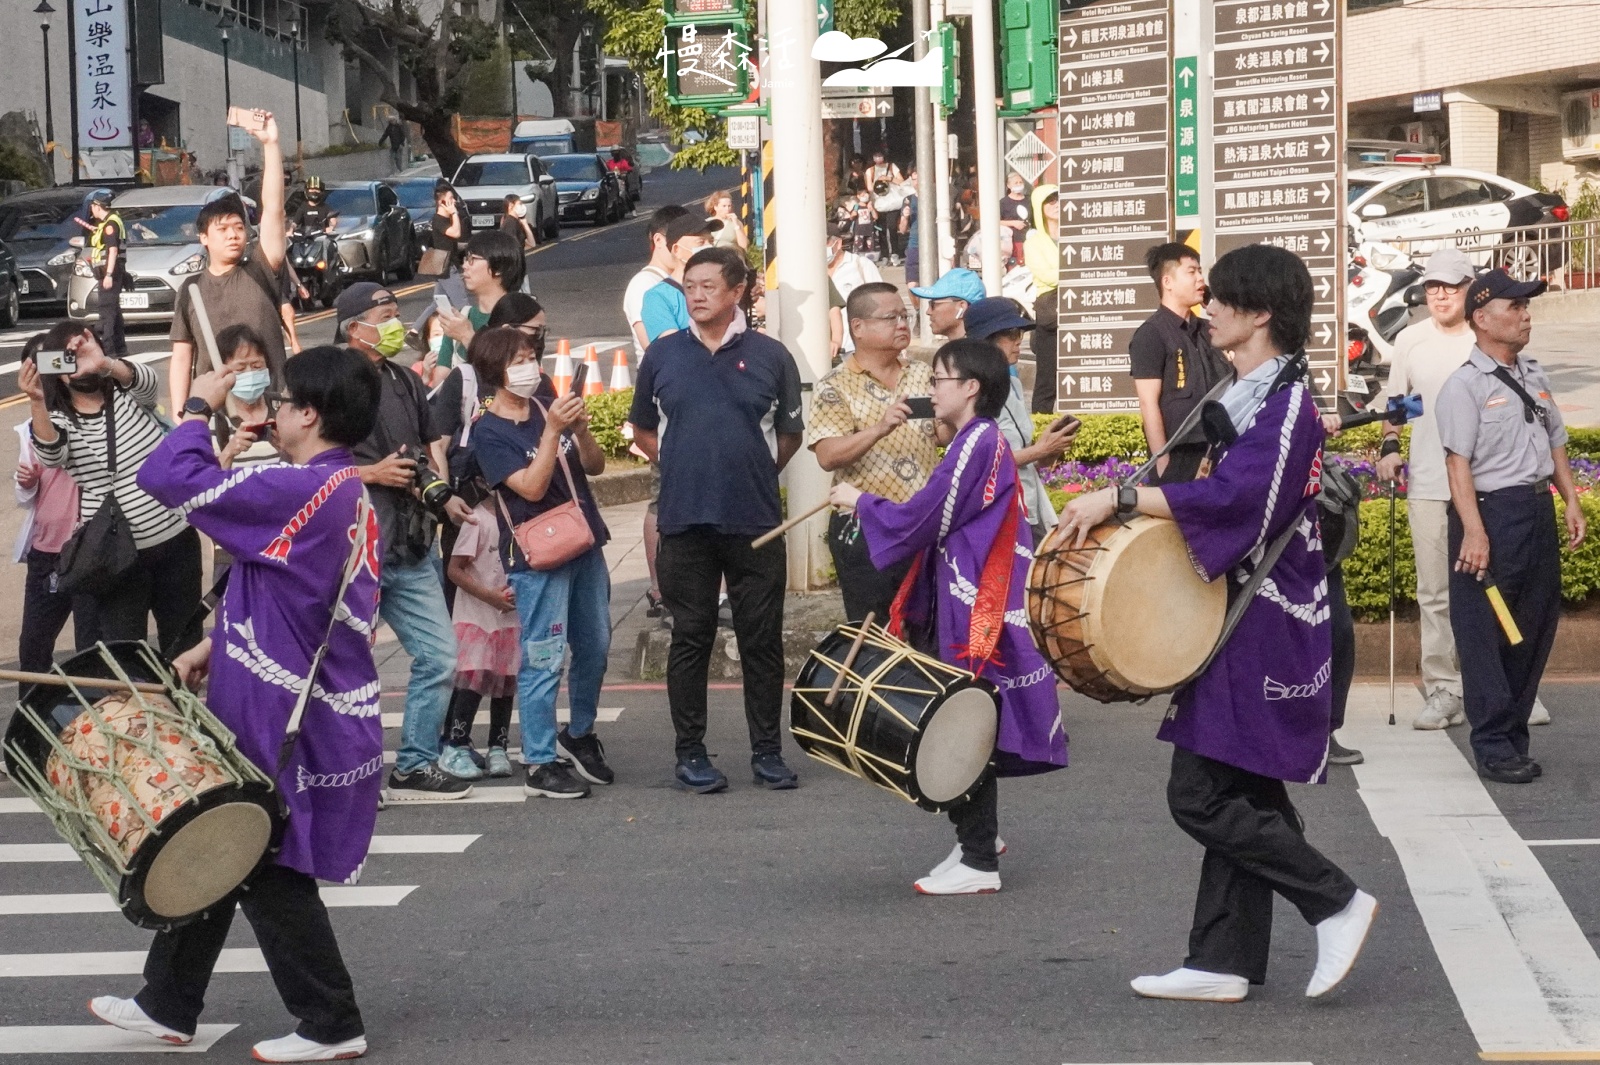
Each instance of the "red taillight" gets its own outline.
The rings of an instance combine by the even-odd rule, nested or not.
[[[1557,205],[1550,210],[1556,221],[1567,222],[1570,217],[1570,212],[1568,206],[1564,205]]]
[[[1367,260],[1362,256],[1356,255],[1351,257],[1351,262],[1355,265],[1361,267],[1367,266]]]

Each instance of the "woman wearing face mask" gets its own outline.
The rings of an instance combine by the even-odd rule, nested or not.
[[[1019,263],[1023,262],[1022,247],[1027,232],[1033,225],[1032,209],[1029,202],[1027,182],[1018,174],[1011,171],[1007,177],[1007,192],[1000,202],[998,217],[1002,232],[1003,254]]]
[[[548,402],[540,397],[544,376],[532,344],[473,344],[472,364],[482,386],[494,392],[486,411],[472,429],[472,450],[486,485],[496,493],[502,555],[521,625],[522,657],[518,678],[517,697],[527,794],[552,798],[579,798],[589,795],[589,784],[609,784],[615,779],[593,730],[610,641],[610,579],[602,550],[609,537],[586,478],[604,471],[604,455],[588,428],[589,415],[581,397],[568,393]],[[594,545],[574,559],[551,569],[534,570],[515,543],[511,528],[575,500],[593,535]],[[567,649],[573,654],[567,675],[571,721],[558,732],[554,705]]]
[[[537,238],[526,219],[527,209],[517,194],[510,194],[505,197],[505,212],[501,222],[500,229],[522,245],[524,251],[531,251],[537,244]]]
[[[80,487],[78,522],[88,521],[112,497],[124,516],[137,551],[134,563],[107,587],[83,590],[97,599],[101,639],[108,641],[146,639],[150,615],[154,613],[161,648],[169,654],[180,652],[198,640],[197,630],[187,639],[183,631],[200,602],[202,573],[200,539],[180,510],[168,510],[136,485],[139,469],[166,433],[154,414],[159,380],[149,367],[106,356],[91,329],[64,320],[47,332],[39,351],[64,351],[76,357],[77,371],[70,375],[40,375],[34,363],[23,363],[18,372],[18,386],[30,399],[32,444],[41,465],[67,470]],[[108,441],[113,441],[116,453],[113,473]]]
[[[224,408],[215,412],[212,422],[214,444],[221,468],[228,469],[276,461],[279,455],[267,431],[272,419],[272,412],[266,397],[270,376],[260,338],[248,325],[239,324],[226,328],[216,337],[224,368],[235,373],[235,382],[225,401]]]

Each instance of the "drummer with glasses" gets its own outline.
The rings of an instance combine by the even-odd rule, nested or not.
[[[902,503],[866,491],[847,481],[834,485],[829,498],[835,506],[856,512],[871,563],[879,567],[911,564],[904,588],[891,604],[888,629],[921,651],[992,682],[1000,690],[1000,715],[994,762],[997,776],[1031,775],[1066,767],[1067,742],[1052,670],[1034,646],[1023,608],[1033,545],[1020,495],[1016,464],[996,422],[1011,392],[1005,356],[990,342],[964,339],[947,343],[935,354],[931,378],[933,414],[952,436],[946,453],[921,488]],[[992,775],[964,802],[948,811],[959,841],[948,856],[914,884],[916,892],[933,895],[984,894],[1000,891],[999,856],[1006,849],[998,834],[998,783]]]
[[[937,447],[950,439],[930,416],[914,417],[908,399],[931,394],[931,367],[923,361],[903,359],[911,338],[908,315],[898,290],[892,284],[877,282],[860,285],[852,291],[846,305],[847,327],[857,348],[818,381],[806,441],[823,469],[832,473],[835,484],[846,482],[894,502],[904,502],[925,484],[938,459]],[[860,621],[872,612],[880,625],[886,623],[891,602],[910,565],[909,558],[881,570],[874,566],[854,514],[837,510],[830,517],[827,540],[849,620]]]

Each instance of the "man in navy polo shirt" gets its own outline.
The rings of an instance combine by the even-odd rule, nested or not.
[[[676,737],[676,777],[684,787],[703,794],[725,789],[728,779],[708,759],[705,744],[708,669],[716,630],[720,586],[726,578],[741,661],[755,783],[773,789],[794,788],[799,781],[781,758],[780,716],[785,671],[782,632],[787,557],[782,539],[752,550],[750,540],[782,523],[777,476],[802,444],[800,374],[784,345],[749,328],[738,306],[748,283],[749,269],[736,249],[721,247],[701,250],[688,262],[683,281],[690,320],[689,329],[664,335],[650,345],[641,363],[630,417],[638,446],[660,466],[662,485],[658,514],[660,591],[674,621],[668,665],[668,695]]]

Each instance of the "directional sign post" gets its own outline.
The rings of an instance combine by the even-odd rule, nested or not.
[[[1256,0],[1216,0],[1214,20],[1214,87],[1211,137],[1217,255],[1251,243],[1268,242],[1295,252],[1308,264],[1316,290],[1311,334],[1306,350],[1319,403],[1331,411],[1343,382],[1341,309],[1344,256],[1343,125],[1338,76],[1344,4],[1336,0],[1289,0],[1265,4]]]
[[[821,117],[825,119],[863,119],[894,116],[894,99],[889,96],[854,96],[832,97],[824,96],[821,100]]]
[[[1152,246],[1171,239],[1170,150],[1172,103],[1172,24],[1169,0],[1110,0],[1087,7],[1062,10],[1060,32],[1060,246],[1057,410],[1079,412],[1137,411],[1137,401],[1129,371],[1129,343],[1135,330],[1159,305],[1158,295],[1143,260]]]

